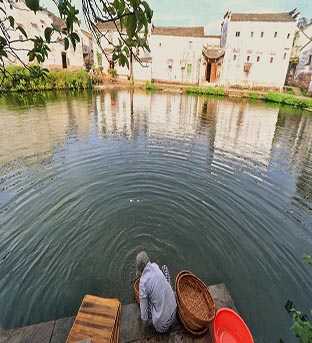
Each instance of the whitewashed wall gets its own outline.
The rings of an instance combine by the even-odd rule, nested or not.
[[[265,86],[281,88],[284,84],[287,71],[296,24],[295,22],[245,22],[233,21],[228,24],[226,36],[225,53],[221,75],[220,84],[225,85],[230,85],[241,84],[247,86]],[[251,63],[250,72],[248,73],[244,72],[244,63]],[[239,37],[236,37],[236,32],[240,32]],[[261,32],[263,32],[263,36],[261,39]],[[278,36],[274,37],[276,31]],[[273,58],[272,63],[269,62]],[[249,55],[249,61],[247,60]]]
[[[190,37],[170,36],[152,35],[150,39],[150,47],[153,60],[152,67],[152,79],[170,82],[193,83],[198,83],[200,80],[201,72],[202,50],[204,45],[219,47],[220,43],[219,38],[205,37]]]

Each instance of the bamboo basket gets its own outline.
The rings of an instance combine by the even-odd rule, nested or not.
[[[190,272],[186,271],[181,271],[176,278],[175,290],[176,290],[178,309],[178,313],[182,323],[189,332],[193,331],[193,334],[198,333],[204,333],[208,326],[215,316],[215,305],[211,295],[207,287],[200,279]]]
[[[209,329],[209,327],[208,326],[203,328],[199,330],[196,330],[190,327],[189,324],[187,324],[183,318],[184,317],[179,314],[181,313],[178,313],[178,318],[180,321],[183,327],[191,334],[195,336],[201,336],[207,333]],[[178,298],[177,299],[177,302],[178,310],[180,306]]]
[[[139,289],[140,278],[137,278],[134,284],[133,289],[134,287],[134,292],[135,298],[138,304],[139,302],[140,304]]]

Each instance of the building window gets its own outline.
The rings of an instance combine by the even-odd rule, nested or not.
[[[283,59],[285,60],[286,59],[287,53],[284,53]]]
[[[250,35],[251,39],[254,35],[254,32],[251,32]]]
[[[159,41],[159,47],[163,46],[162,45],[161,41],[160,43]]]
[[[62,55],[62,65],[63,69],[66,69],[67,67],[67,57],[66,52],[62,52],[61,57]]]
[[[277,32],[274,33],[274,38],[278,37],[277,36]]]
[[[189,49],[193,48],[192,47],[192,41],[189,41]]]
[[[265,37],[264,36],[264,32],[261,32],[261,38]]]
[[[235,36],[238,37],[240,37],[240,32],[237,31]]]
[[[237,57],[237,55],[235,53],[233,56],[233,60],[235,61]]]
[[[247,62],[251,61],[250,60],[250,56],[248,54],[247,58]]]
[[[187,73],[192,73],[192,64],[187,64]]]
[[[272,65],[273,61],[273,57],[270,57],[270,62]]]
[[[308,60],[307,65],[311,65],[312,63],[312,55],[310,55]]]
[[[260,56],[257,56],[257,62],[261,61],[260,60]]]
[[[287,34],[287,39],[291,38],[290,37],[290,33]]]

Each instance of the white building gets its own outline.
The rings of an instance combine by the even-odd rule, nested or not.
[[[149,43],[151,49],[152,63],[152,80],[166,82],[188,83],[197,84],[206,81],[206,62],[207,58],[203,55],[203,49],[218,49],[220,45],[220,36],[207,36],[204,32],[204,27],[156,27],[152,27]]]
[[[52,24],[58,27],[62,27],[65,25],[64,21],[46,9],[41,10],[35,13],[28,9],[23,1],[9,1],[6,8],[7,12],[7,16],[12,15],[15,19],[15,27],[19,25],[25,30],[29,38],[33,38],[37,35],[44,37],[44,31],[46,27],[51,27]],[[57,40],[57,42],[49,45],[50,51],[47,59],[40,65],[51,70],[62,69],[74,70],[83,68],[83,57],[82,44],[78,42],[75,51],[71,45],[67,50],[65,50],[63,38],[62,40],[57,33],[53,33],[52,40]],[[17,51],[19,58],[25,65],[29,64],[29,59],[27,55],[29,49],[33,48],[33,43],[27,40],[20,30],[9,30],[10,40],[16,40],[12,47],[22,50]],[[6,65],[21,65],[22,63],[15,56],[10,56],[6,61]],[[82,41],[82,32],[78,25],[74,24],[74,30]],[[30,63],[37,64],[37,60]]]
[[[282,88],[284,84],[288,66],[296,25],[296,18],[299,13],[294,10],[288,13],[257,13],[251,14],[226,12],[222,25],[221,46],[225,51],[220,80],[220,84],[224,86],[231,86],[238,85],[255,88],[259,87]]]
[[[151,52],[141,49],[134,52],[139,56],[138,60],[133,59],[133,74],[135,80],[140,80],[176,83],[187,83],[198,84],[206,80],[206,62],[207,58],[203,55],[203,48],[210,49],[218,49],[220,45],[220,36],[208,36],[204,34],[204,27],[163,27],[151,25],[148,36],[149,45]],[[130,72],[126,67],[122,67],[112,60],[114,44],[118,44],[119,33],[114,23],[99,23],[96,28],[107,36],[100,39],[103,50],[97,49],[97,53],[96,64],[103,67],[105,73],[111,68],[116,69],[119,76],[129,77]]]

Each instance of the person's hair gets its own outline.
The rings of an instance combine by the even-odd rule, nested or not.
[[[142,273],[145,267],[150,260],[148,256],[145,251],[142,251],[138,253],[136,259],[136,268],[138,272]]]

